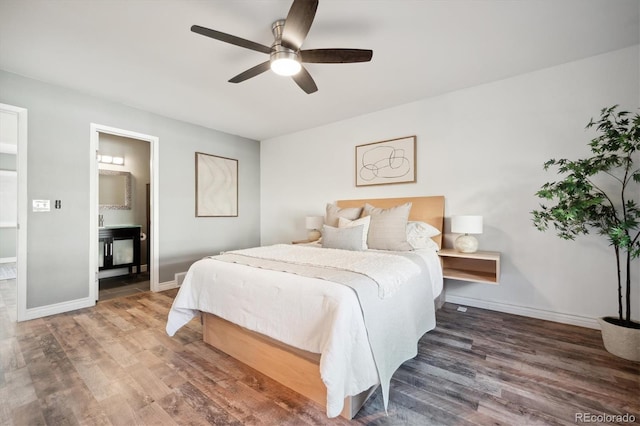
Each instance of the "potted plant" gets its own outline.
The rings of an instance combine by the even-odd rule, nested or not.
[[[586,129],[595,127],[599,135],[590,141],[591,157],[573,161],[565,159],[551,159],[544,164],[545,171],[554,166],[562,180],[544,184],[536,195],[551,205],[541,204],[539,210],[532,211],[534,227],[545,232],[551,223],[560,239],[574,240],[576,236],[596,232],[608,240],[614,251],[617,269],[618,317],[600,318],[604,345],[609,352],[626,359],[640,361],[640,323],[631,319],[631,295],[631,269],[633,260],[640,257],[640,208],[637,200],[640,189],[640,169],[633,162],[639,160],[640,148],[640,115],[631,116],[627,111],[619,111],[617,105],[602,109],[599,121],[590,120]]]

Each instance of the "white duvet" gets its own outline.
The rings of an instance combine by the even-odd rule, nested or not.
[[[219,261],[213,257],[200,260],[191,266],[171,308],[166,328],[167,333],[172,336],[183,326],[202,311],[211,313],[256,332],[260,333],[297,348],[320,354],[320,374],[327,388],[327,416],[334,417],[341,413],[345,396],[355,395],[378,383],[378,375],[369,344],[362,314],[356,294],[350,287],[325,280]],[[436,252],[428,249],[414,251],[423,258],[429,269],[430,283],[424,283],[433,287],[434,298],[441,294],[443,282],[440,262]]]

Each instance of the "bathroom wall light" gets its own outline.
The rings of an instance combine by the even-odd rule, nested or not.
[[[124,157],[119,157],[107,155],[99,155],[97,156],[98,162],[105,164],[124,165]]]

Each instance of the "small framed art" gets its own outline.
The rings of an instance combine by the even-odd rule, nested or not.
[[[404,137],[356,146],[356,187],[365,186],[416,182],[416,136]]]

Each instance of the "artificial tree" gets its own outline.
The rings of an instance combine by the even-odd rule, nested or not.
[[[628,328],[640,328],[640,324],[631,319],[631,262],[640,256],[640,208],[637,200],[640,194],[640,168],[634,165],[640,153],[640,115],[618,110],[618,105],[601,109],[600,120],[590,120],[586,129],[595,127],[599,135],[590,141],[591,157],[573,161],[565,159],[551,159],[544,164],[545,171],[554,165],[562,179],[556,182],[545,183],[536,194],[540,198],[555,205],[541,204],[539,210],[532,211],[534,227],[542,231],[547,230],[552,223],[559,238],[573,240],[578,236],[594,231],[608,239],[615,252],[617,272],[619,318],[607,317],[605,321]],[[622,274],[625,270],[624,287]]]

